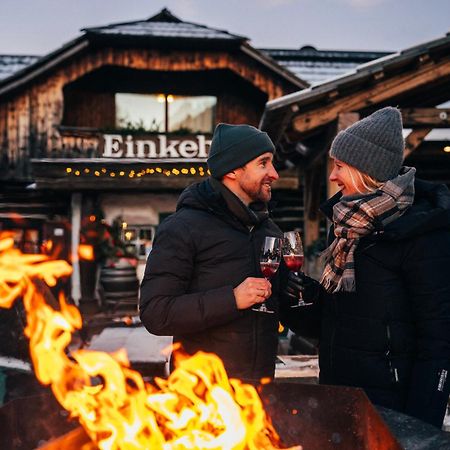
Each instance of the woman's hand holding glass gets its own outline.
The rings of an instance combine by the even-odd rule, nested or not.
[[[284,261],[287,267],[297,279],[300,279],[299,275],[304,259],[304,255],[302,242],[300,234],[298,231],[290,231],[284,233],[282,252]],[[296,299],[297,300],[295,304],[290,306],[294,308],[311,305],[313,303],[306,303],[303,298],[302,289],[298,289]]]

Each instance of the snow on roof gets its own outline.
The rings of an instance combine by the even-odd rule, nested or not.
[[[36,62],[39,58],[38,56],[26,55],[0,55],[0,80],[6,78],[24,68]]]

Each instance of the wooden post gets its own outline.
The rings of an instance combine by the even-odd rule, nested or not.
[[[304,206],[304,238],[303,240],[306,248],[319,238],[319,215],[318,210],[320,202],[320,194],[321,178],[323,175],[323,164],[316,164],[316,165],[305,170],[303,178],[304,182],[303,190]]]
[[[60,311],[60,307],[59,302],[52,293],[50,289],[45,282],[37,277],[36,277],[32,280],[37,292],[39,292],[43,297],[46,302],[50,307],[56,311]]]
[[[450,108],[402,108],[401,112],[403,121],[404,128],[438,128],[450,128]]]
[[[72,222],[71,243],[71,261],[73,270],[71,280],[72,280],[71,293],[72,299],[78,307],[81,297],[80,272],[78,253],[79,243],[80,238],[81,218],[82,194],[78,192],[72,193],[71,206],[71,218]]]

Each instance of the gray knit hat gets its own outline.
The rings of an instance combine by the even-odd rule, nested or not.
[[[276,148],[267,134],[250,125],[233,125],[221,123],[216,126],[213,136],[209,152],[209,156],[207,161],[210,172],[213,177],[219,179],[235,169],[243,166],[250,161],[266,152],[274,153]]]
[[[397,108],[386,107],[375,112],[369,116],[357,122],[346,129],[338,133],[331,145],[330,156],[350,165],[367,174],[379,181],[386,181],[397,176],[403,162],[404,142],[402,131],[402,121],[400,112]]]

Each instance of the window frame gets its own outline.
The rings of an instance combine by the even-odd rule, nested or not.
[[[137,121],[135,126],[130,120],[131,128],[136,128],[136,131],[144,131],[162,133],[170,134],[171,133],[179,133],[182,129],[169,131],[170,127],[170,105],[177,97],[190,98],[197,98],[201,97],[212,98],[216,101],[211,107],[212,110],[211,125],[210,129],[201,131],[197,130],[190,130],[194,133],[213,133],[216,118],[218,97],[214,95],[190,95],[182,94],[160,93],[161,94],[153,93],[138,93],[116,92],[115,97],[116,113],[115,124],[118,129],[128,129],[128,128],[119,126],[119,121],[124,119],[119,119],[117,109],[118,111],[118,104],[117,95],[123,94],[126,95],[148,96],[156,98],[158,103],[163,97],[164,107],[163,117],[161,119],[161,124],[163,124],[163,131],[148,129],[150,130],[144,130],[140,125],[142,118]]]

